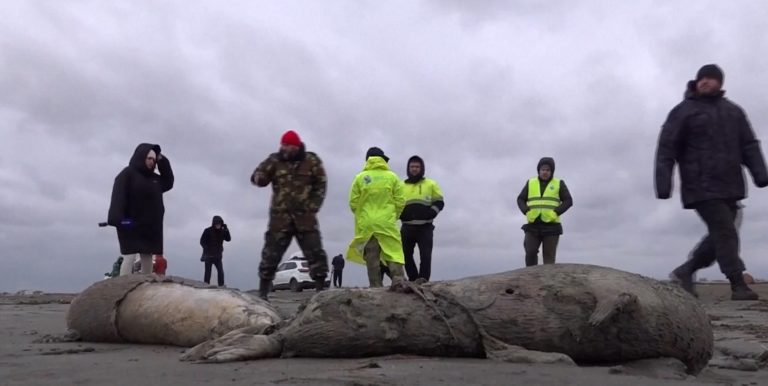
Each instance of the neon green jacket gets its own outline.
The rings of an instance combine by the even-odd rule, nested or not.
[[[355,235],[349,246],[346,256],[348,260],[362,264],[366,264],[363,255],[364,247],[371,237],[375,236],[381,247],[381,260],[385,262],[392,262],[404,264],[404,258],[400,233],[397,223],[399,217],[405,205],[403,183],[397,175],[389,169],[388,165],[383,158],[375,156],[367,159],[363,171],[356,176],[352,184],[349,197],[349,204],[355,218]]]

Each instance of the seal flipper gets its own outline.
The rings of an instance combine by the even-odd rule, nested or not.
[[[484,331],[480,332],[486,357],[493,360],[511,363],[551,364],[555,363],[575,365],[575,363],[570,356],[557,352],[548,352],[529,350],[521,346],[511,345],[491,336]]]
[[[282,351],[282,340],[273,335],[262,335],[272,332],[271,328],[256,327],[252,326],[234,330],[220,337],[209,340],[187,350],[181,355],[180,360],[184,361],[207,362],[226,362],[273,357],[279,357]]]
[[[636,304],[638,299],[636,295],[624,292],[611,297],[598,297],[598,301],[593,312],[589,319],[589,324],[596,327],[609,320],[622,310],[629,306]]]

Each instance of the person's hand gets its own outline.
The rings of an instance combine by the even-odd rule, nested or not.
[[[134,221],[130,219],[124,219],[120,221],[120,227],[124,229],[129,229],[133,228],[134,224]]]
[[[251,179],[251,183],[254,185],[259,186],[261,180],[262,181],[264,178],[264,174],[260,171],[255,171],[252,175]]]

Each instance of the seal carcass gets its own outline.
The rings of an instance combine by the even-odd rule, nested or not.
[[[262,331],[281,320],[277,310],[256,296],[230,289],[214,288],[202,282],[172,276],[140,275],[127,275],[97,282],[86,289],[73,300],[66,316],[68,328],[75,331],[81,340],[97,342],[127,342],[176,345],[186,347],[191,347],[236,329],[247,327]]]
[[[226,361],[280,356],[327,357],[360,357],[399,354],[465,357],[487,357],[529,362],[532,354],[544,355],[534,361],[572,361],[585,364],[611,364],[648,358],[675,357],[685,364],[689,373],[697,374],[712,357],[713,335],[708,316],[695,299],[677,286],[619,270],[591,265],[555,264],[531,267],[490,275],[419,285],[400,281],[388,289],[349,289],[325,291],[314,296],[295,318],[269,334],[253,334],[251,330],[236,331],[186,351],[181,360]]]

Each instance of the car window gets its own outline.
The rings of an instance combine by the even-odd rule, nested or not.
[[[278,266],[277,271],[281,271],[285,270],[286,263],[283,263]]]
[[[296,263],[290,262],[289,263],[285,263],[286,267],[286,270],[291,269],[297,268],[296,267]]]

